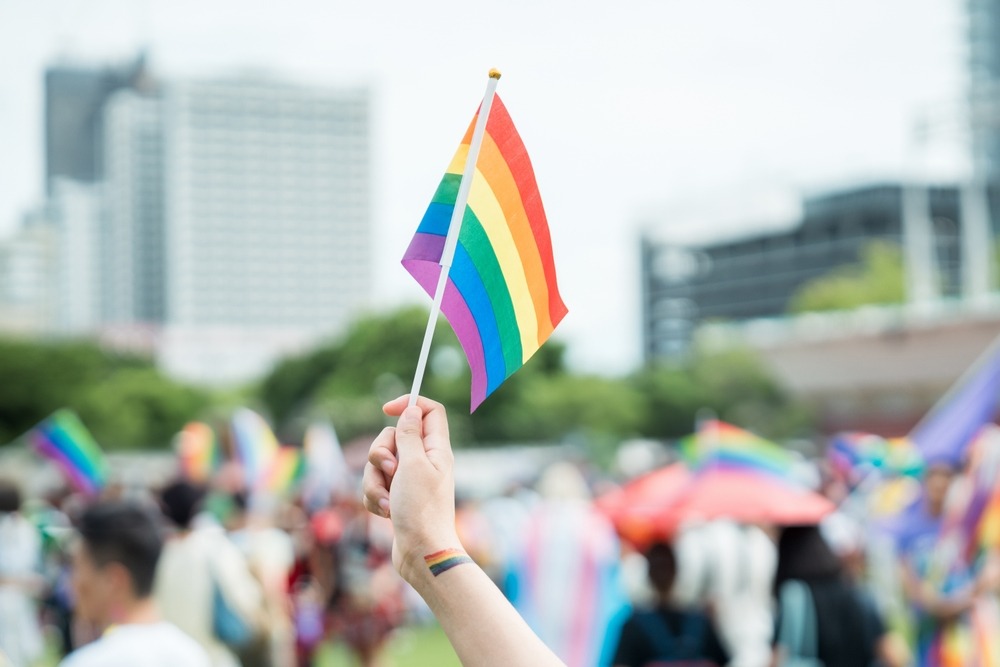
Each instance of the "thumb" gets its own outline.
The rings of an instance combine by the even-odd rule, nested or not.
[[[398,420],[396,430],[396,443],[400,464],[404,465],[419,458],[426,458],[422,434],[422,411],[419,407],[413,406],[405,409]]]

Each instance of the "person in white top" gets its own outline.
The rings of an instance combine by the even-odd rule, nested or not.
[[[197,643],[174,626],[162,621],[151,596],[153,582],[163,542],[156,516],[138,504],[115,501],[94,504],[84,512],[78,525],[79,539],[73,551],[73,587],[77,602],[76,613],[104,630],[101,638],[77,650],[59,664],[64,667],[210,667],[209,657]]]
[[[41,543],[39,532],[20,512],[21,498],[17,486],[7,480],[0,480],[0,665],[4,664],[4,657],[13,665],[25,665],[33,663],[41,654],[43,649],[42,635],[38,620],[37,601],[43,583],[40,575]]]
[[[218,524],[196,521],[205,489],[185,482],[174,482],[160,493],[160,503],[174,530],[166,541],[155,579],[153,594],[163,618],[174,624],[201,645],[209,656],[212,667],[240,667],[240,658],[216,634],[215,600],[217,595],[224,599],[231,613],[239,617],[256,637],[262,633],[264,604],[260,584],[253,576],[245,558]],[[259,646],[244,646],[244,650],[259,651]]]

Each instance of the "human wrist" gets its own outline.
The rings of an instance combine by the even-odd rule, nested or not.
[[[426,559],[430,556],[450,550],[457,550],[464,554],[464,549],[455,531],[413,541],[401,546],[401,561],[398,568],[400,575],[411,585],[418,589],[418,584],[434,577]]]

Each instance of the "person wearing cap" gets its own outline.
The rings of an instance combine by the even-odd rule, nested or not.
[[[426,601],[450,641],[463,665],[470,667],[525,665],[548,667],[563,664],[533,632],[483,570],[466,555],[456,533],[453,458],[445,409],[441,404],[422,398],[408,408],[405,395],[384,405],[385,414],[399,418],[396,427],[385,428],[371,446],[364,476],[364,504],[371,513],[391,519],[394,530],[392,561],[397,571]]]

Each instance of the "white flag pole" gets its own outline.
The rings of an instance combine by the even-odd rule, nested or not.
[[[415,405],[419,394],[428,359],[430,347],[453,260],[481,145],[497,84],[501,74],[498,69],[491,69],[485,93],[474,130],[440,262],[441,269],[430,314],[427,325],[409,398],[409,406]]]

